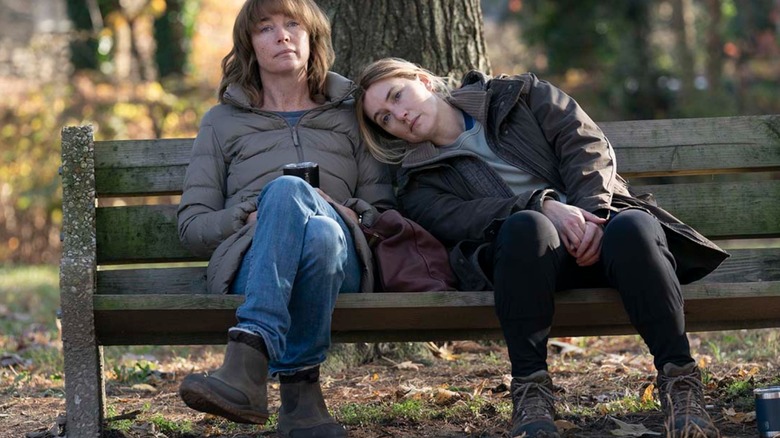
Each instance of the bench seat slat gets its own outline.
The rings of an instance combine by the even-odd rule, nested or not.
[[[97,294],[110,295],[185,294],[206,294],[206,267],[169,267],[165,268],[147,268],[97,271]],[[780,248],[765,248],[763,249],[738,249],[729,251],[731,255],[718,269],[703,280],[704,282],[737,283],[755,281],[780,281]]]
[[[332,325],[337,340],[347,340],[354,336],[365,341],[367,333],[384,332],[385,340],[396,336],[408,340],[409,334],[419,332],[428,339],[457,339],[475,331],[478,338],[488,333],[498,334],[499,327],[493,307],[493,294],[489,292],[425,292],[405,294],[343,294],[339,296]],[[99,295],[93,298],[98,339],[105,345],[120,344],[151,343],[164,332],[166,344],[178,336],[190,343],[224,343],[225,331],[236,323],[234,310],[244,299],[239,296],[205,295],[180,296],[164,295],[130,296]],[[697,283],[683,287],[686,303],[686,318],[689,330],[726,329],[730,327],[767,327],[780,325],[780,281],[743,283]],[[611,289],[575,289],[559,293],[556,297],[556,312],[552,336],[633,333],[617,292]],[[338,338],[339,333],[346,333],[346,338]]]

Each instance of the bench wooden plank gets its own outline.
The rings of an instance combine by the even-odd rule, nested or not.
[[[100,197],[119,196],[173,195],[181,193],[187,165],[178,166],[168,166],[133,168],[117,169],[105,168],[96,170],[95,178],[100,191]]]
[[[369,333],[386,332],[381,339],[409,340],[410,335],[416,333],[426,339],[482,338],[487,332],[499,335],[499,327],[493,307],[493,294],[489,292],[426,292],[420,293],[343,294],[339,296],[332,325],[335,339],[341,341],[352,338],[370,342]],[[102,344],[170,343],[170,339],[186,339],[186,343],[224,343],[225,331],[235,323],[235,309],[244,299],[239,296],[204,295],[179,296],[163,295],[132,296],[97,295],[94,300],[98,338]],[[743,283],[697,283],[684,286],[683,291],[686,301],[686,321],[690,331],[744,327],[770,327],[780,325],[780,281]],[[634,332],[624,312],[617,292],[611,289],[576,289],[558,293],[556,297],[556,311],[552,336],[563,336],[595,334],[629,334]]]
[[[145,206],[112,207],[98,208],[96,212],[97,222],[97,250],[98,264],[166,261],[171,262],[198,261],[203,259],[195,256],[181,245],[178,236],[176,213],[177,205],[147,205]]]
[[[760,236],[769,237],[780,236],[780,181],[770,180],[720,183],[700,183],[646,186],[637,187],[637,192],[650,191],[656,194],[657,201],[682,220],[711,238],[744,237]],[[154,205],[150,206],[108,207],[97,208],[97,228],[98,264],[115,263],[200,260],[180,245],[178,238],[175,205]]]
[[[97,294],[108,295],[193,294],[206,294],[206,268],[202,267],[177,267],[106,270],[97,272]],[[755,281],[780,281],[780,248],[766,248],[764,249],[737,249],[728,251],[732,255],[718,269],[703,280],[704,282],[737,283]]]
[[[648,192],[654,194],[659,205],[710,238],[771,237],[780,235],[780,181],[774,180],[746,181],[639,186],[633,190],[637,193]]]
[[[692,175],[707,173],[726,173],[741,172],[751,169],[780,170],[780,115],[752,116],[658,120],[645,120],[599,123],[616,150],[619,172],[627,177],[634,176]]]
[[[776,170],[780,169],[780,115],[717,118],[607,122],[600,124],[615,148],[620,173],[627,177],[648,176],[689,175]],[[156,139],[148,140],[105,141],[96,143],[96,184],[99,196],[112,196],[159,195],[180,193],[184,175],[190,155],[193,139]]]

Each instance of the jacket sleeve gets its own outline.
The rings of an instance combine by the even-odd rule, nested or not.
[[[179,238],[183,245],[196,255],[209,256],[220,243],[243,227],[249,214],[256,209],[256,200],[248,200],[225,209],[225,200],[227,163],[222,153],[219,140],[207,114],[204,118],[194,142],[188,167],[185,175],[182,196],[177,213]]]
[[[541,81],[534,74],[527,74],[530,78],[528,91],[525,95],[527,103],[549,144],[553,146],[555,154],[559,160],[559,172],[566,187],[567,203],[577,206],[591,212],[608,211],[611,203],[613,185],[617,176],[615,152],[605,135],[574,99],[561,90],[545,81]]]
[[[399,191],[399,199],[405,214],[425,228],[446,245],[451,246],[462,240],[474,240],[478,241],[493,240],[501,224],[513,212],[524,209],[529,200],[517,196],[506,198],[491,197],[469,200],[455,194],[451,188],[439,176],[417,173],[406,182]]]

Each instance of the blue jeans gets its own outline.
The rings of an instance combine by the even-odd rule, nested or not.
[[[231,286],[231,292],[245,295],[245,301],[236,311],[238,323],[234,328],[259,335],[264,339],[269,355],[269,371],[273,374],[289,374],[321,364],[330,345],[331,318],[338,294],[342,292],[358,292],[360,288],[361,270],[350,231],[337,212],[307,183],[298,177],[282,176],[267,185],[258,197],[257,224],[252,243]]]

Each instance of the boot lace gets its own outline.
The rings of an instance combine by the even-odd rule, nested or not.
[[[661,376],[659,383],[661,399],[665,414],[667,428],[675,438],[711,438],[720,437],[720,433],[715,427],[705,409],[703,403],[703,384],[697,374],[692,373],[679,376]]]
[[[512,399],[516,401],[514,417],[522,423],[538,419],[546,419],[552,422],[553,418],[554,406],[557,399],[553,394],[551,389],[545,385],[534,382],[528,382],[526,383],[520,383],[512,389]]]
[[[701,380],[692,375],[680,375],[682,376],[671,377],[663,376],[661,380],[662,403],[670,405],[672,415],[677,418],[685,416],[689,417],[692,416],[704,418],[709,418],[702,404],[704,386]]]

